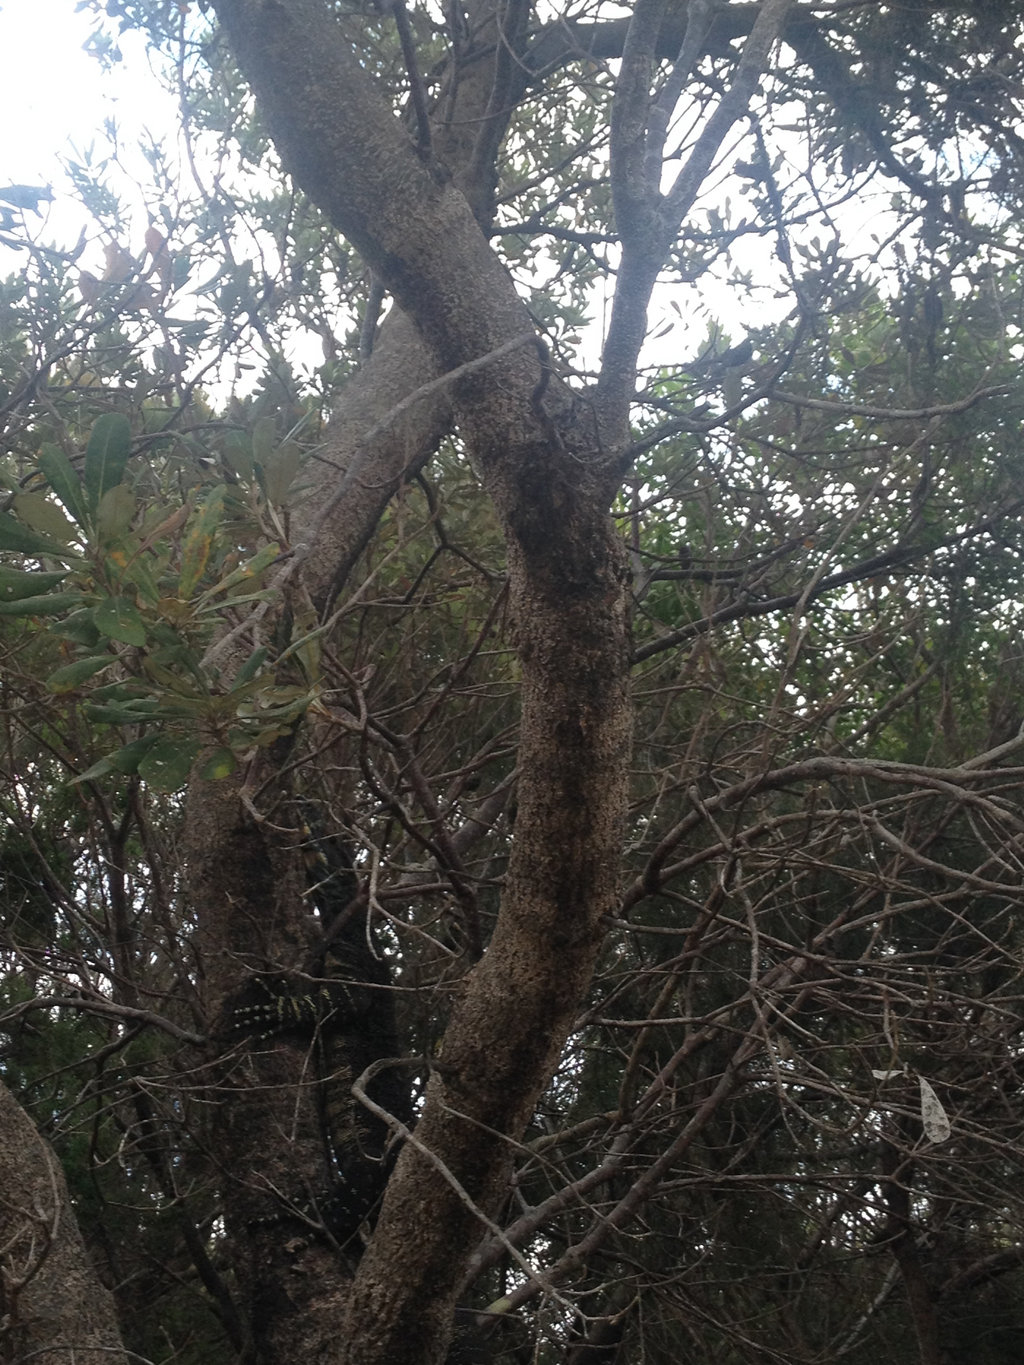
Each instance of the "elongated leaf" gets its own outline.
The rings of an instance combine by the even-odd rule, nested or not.
[[[92,690],[91,696],[92,700],[107,702],[130,703],[148,698],[150,693],[139,683],[135,679],[115,681],[98,686]]]
[[[224,442],[223,457],[229,469],[245,482],[251,481],[254,473],[254,465],[251,445],[247,443],[241,433],[229,433]]]
[[[951,1137],[951,1125],[943,1106],[932,1086],[924,1077],[920,1075],[919,1080],[922,1124],[926,1138],[935,1145],[946,1142]]]
[[[84,490],[80,478],[63,450],[52,443],[42,445],[38,466],[47,479],[53,492],[63,505],[69,514],[81,527],[87,521],[87,507]]]
[[[186,600],[192,596],[203,574],[212,547],[214,534],[221,518],[226,490],[217,487],[207,498],[189,531],[182,550],[182,563],[178,594],[181,599]]]
[[[267,658],[268,652],[267,648],[261,646],[253,652],[239,670],[231,690],[234,693],[254,679]]]
[[[218,594],[236,589],[251,587],[254,579],[263,573],[280,555],[280,546],[275,542],[263,547],[248,561],[234,569],[205,592],[200,599],[200,605],[204,604]]]
[[[94,624],[92,609],[83,607],[62,620],[55,623],[49,627],[49,633],[70,641],[85,648],[92,649],[98,646],[102,637]]]
[[[47,679],[46,686],[53,693],[59,695],[73,691],[81,684],[111,664],[114,660],[110,653],[77,660],[58,669]]]
[[[121,482],[131,446],[131,431],[127,418],[120,414],[103,414],[94,424],[86,450],[84,469],[84,485],[89,507],[93,510],[97,508],[104,493]]]
[[[108,705],[86,702],[83,707],[83,711],[88,720],[112,724],[138,724],[148,720],[166,718],[163,707],[157,699],[144,702],[140,701],[131,705]]]
[[[0,512],[0,550],[4,550],[31,555],[52,555],[66,558],[66,547],[35,532],[6,512]]]
[[[108,761],[115,770],[124,775],[131,775],[137,772],[141,762],[160,740],[158,735],[149,735],[133,741],[126,745],[109,756]]]
[[[109,758],[104,757],[92,765],[85,771],[70,781],[69,786],[95,780],[108,775],[114,770]]]
[[[136,511],[136,501],[132,492],[126,485],[120,484],[107,490],[102,497],[96,509],[96,526],[99,534],[105,542],[116,542],[122,539],[130,528]]]
[[[0,567],[0,602],[10,602],[43,595],[55,587],[67,576],[67,571],[45,572],[31,572]]]
[[[66,546],[75,540],[77,533],[74,525],[55,502],[42,493],[20,493],[12,501],[13,510],[21,521],[41,536],[48,537],[57,545]]]
[[[139,775],[156,790],[168,792],[175,791],[185,784],[199,747],[198,741],[184,740],[180,737],[162,737],[143,758],[138,765]]]
[[[67,593],[54,593],[8,602],[0,602],[0,616],[11,617],[45,617],[57,615],[81,606],[83,601],[83,595],[77,591]]]
[[[262,463],[264,490],[269,501],[275,505],[283,505],[302,460],[302,450],[295,442],[285,442],[264,459]]]
[[[111,639],[132,645],[140,646],[146,643],[146,631],[144,623],[135,605],[126,598],[112,597],[104,600],[94,609],[93,618],[95,624],[102,634]]]

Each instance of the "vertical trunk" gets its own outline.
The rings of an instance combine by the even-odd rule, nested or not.
[[[100,1283],[91,1264],[72,1210],[64,1176],[53,1152],[5,1086],[0,1083],[0,1358],[6,1361],[32,1360],[35,1365],[68,1365],[72,1360],[100,1358],[114,1365],[126,1365],[112,1297]]]
[[[252,1331],[246,1358],[253,1361],[283,1361],[297,1356],[317,1365],[330,1361],[337,1330],[336,1257],[291,1208],[302,1210],[329,1187],[318,1101],[316,1069],[310,1040],[304,1036],[261,1037],[257,1028],[247,1035],[232,1030],[232,1001],[256,972],[270,979],[301,966],[309,951],[314,925],[302,899],[303,879],[295,835],[275,829],[293,819],[286,810],[262,826],[244,809],[236,781],[193,784],[188,805],[184,849],[188,893],[192,903],[203,907],[198,942],[204,973],[205,1002],[212,1041],[206,1078],[211,1083],[208,1138],[223,1172],[224,1216],[241,1310]]]

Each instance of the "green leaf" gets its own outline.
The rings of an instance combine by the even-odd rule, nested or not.
[[[250,588],[256,578],[260,575],[279,557],[281,547],[275,542],[263,547],[247,562],[236,568],[206,591],[199,600],[201,606],[217,594],[243,587]]]
[[[136,679],[122,679],[97,686],[91,694],[93,700],[108,702],[133,702],[149,696],[148,691]]]
[[[278,506],[285,504],[289,490],[302,461],[302,450],[295,442],[285,442],[263,461],[263,487],[269,502]]]
[[[230,432],[225,439],[223,449],[223,457],[229,469],[245,482],[250,482],[254,474],[254,465],[251,445],[247,444],[241,432]]]
[[[131,445],[131,431],[128,419],[121,414],[111,413],[102,416],[94,423],[86,451],[84,469],[84,484],[89,506],[95,511],[104,493],[121,483]]]
[[[93,613],[91,608],[84,608],[73,612],[65,619],[50,626],[49,633],[70,641],[83,647],[91,649],[98,645],[102,638],[93,621]]]
[[[108,638],[136,646],[144,645],[146,641],[146,627],[135,605],[127,599],[120,597],[112,597],[104,600],[93,610],[93,620],[100,632]]]
[[[156,433],[160,431],[180,412],[180,408],[152,403],[145,406],[142,413],[144,428],[147,433]]]
[[[120,706],[96,704],[87,701],[81,709],[88,720],[110,724],[137,724],[164,716],[164,709],[161,703],[154,698],[144,702],[141,700],[131,705],[126,704]]]
[[[251,443],[253,457],[257,464],[263,465],[272,454],[278,442],[276,420],[271,417],[261,417],[255,424],[252,432]]]
[[[136,512],[136,501],[131,489],[121,483],[107,490],[102,497],[96,510],[96,529],[105,542],[116,542],[122,540],[130,528]]]
[[[39,458],[39,468],[47,479],[53,492],[73,519],[81,526],[85,524],[87,517],[87,507],[81,480],[64,451],[53,443],[44,443]]]
[[[81,684],[115,661],[109,653],[98,656],[92,656],[77,660],[56,670],[46,681],[47,690],[59,695],[73,691]]]
[[[47,593],[67,577],[67,571],[43,572],[31,572],[0,567],[0,603],[20,600],[30,597],[36,597]]]
[[[8,513],[0,511],[0,550],[4,550],[31,555],[55,555],[63,557],[65,553],[64,547],[37,534]]]
[[[189,531],[182,548],[182,563],[180,579],[177,591],[178,597],[186,601],[192,596],[204,572],[213,542],[214,535],[222,515],[226,490],[220,487],[213,490],[200,509]]]
[[[219,780],[229,776],[234,772],[237,766],[237,757],[230,748],[222,747],[212,752],[207,758],[200,769],[200,777],[205,780]]]
[[[231,690],[234,692],[243,687],[255,678],[267,657],[269,650],[265,647],[259,647],[250,656],[238,671]]]
[[[198,740],[183,740],[180,736],[160,738],[139,763],[138,774],[155,790],[172,792],[180,788],[187,780],[193,762],[199,748]]]
[[[132,775],[138,772],[140,763],[149,752],[161,741],[159,736],[149,735],[133,741],[119,749],[108,757],[108,761],[114,770],[124,775]]]
[[[92,765],[84,772],[72,779],[69,785],[74,785],[88,781],[92,781],[108,775],[114,770],[109,758],[104,757]]]
[[[12,508],[20,522],[39,535],[47,538],[50,544],[59,547],[58,552],[64,556],[66,546],[76,538],[76,530],[57,504],[41,493],[23,493],[15,496],[12,502]]]
[[[8,602],[0,602],[0,617],[44,617],[58,615],[82,605],[83,596],[79,591],[66,593],[54,593]]]
[[[135,588],[139,602],[149,608],[158,608],[160,601],[160,588],[149,566],[142,556],[137,555],[132,559],[128,571],[127,576]]]

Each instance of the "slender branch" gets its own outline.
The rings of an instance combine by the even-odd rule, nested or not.
[[[809,607],[831,589],[872,577],[883,571],[902,567],[923,556],[964,543],[981,535],[1020,510],[1024,503],[1016,503],[1012,506],[951,537],[938,545],[898,545],[879,555],[820,579],[813,592],[806,596],[804,607]],[[794,607],[805,598],[806,589],[757,601],[744,598],[637,648],[632,656],[635,665],[731,621],[749,619]]]
[[[119,1019],[129,1020],[152,1026],[183,1042],[199,1045],[205,1042],[205,1036],[182,1028],[168,1019],[154,1012],[140,1009],[93,997],[67,995],[35,996],[11,1008],[0,1015],[0,1022],[19,1017],[29,1011],[58,1008],[69,1008],[85,1013],[97,1014]]]

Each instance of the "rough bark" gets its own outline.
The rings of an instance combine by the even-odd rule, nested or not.
[[[15,1362],[32,1359],[33,1365],[62,1365],[100,1361],[126,1365],[112,1296],[99,1282],[86,1250],[73,1213],[64,1176],[55,1155],[5,1086],[0,1083],[0,1360]]]
[[[247,811],[236,780],[194,785],[187,811],[184,845],[189,896],[202,908],[198,940],[211,1038],[206,1078],[216,1100],[210,1110],[208,1140],[224,1177],[227,1240],[251,1335],[244,1359],[280,1360],[299,1347],[311,1362],[329,1361],[337,1310],[331,1290],[333,1258],[330,1249],[281,1220],[286,1204],[302,1208],[327,1185],[315,1083],[306,1046],[298,1039],[240,1040],[225,1032],[225,1003],[251,973],[299,969],[309,950],[314,926],[303,905],[301,873],[294,854],[295,836],[275,828],[288,814],[275,812],[275,823],[260,824]]]
[[[274,1189],[293,1199],[316,1185],[323,1156],[308,1086],[308,1060],[282,1039],[271,1048],[218,1059],[216,1075],[226,1101],[213,1110],[210,1135],[225,1176],[240,1307],[254,1328],[248,1358],[270,1361],[335,1359],[346,1274],[335,1253],[311,1237],[284,1236],[281,1224],[264,1221],[281,1210]],[[440,361],[405,314],[396,308],[382,327],[370,355],[350,384],[308,478],[309,492],[293,518],[293,549],[302,560],[301,587],[325,617],[395,492],[431,457],[452,421],[451,385],[442,378]],[[295,872],[271,827],[260,825],[244,807],[238,783],[211,784],[195,781],[189,791],[185,853],[189,899],[200,908],[204,996],[212,1027],[223,1017],[224,1003],[248,968],[293,966],[308,933],[308,916],[288,880]],[[445,101],[449,120],[436,131],[435,148],[480,207],[490,204],[493,163],[474,171],[474,149],[485,126],[494,138],[507,108],[487,118],[492,80],[490,63],[470,57]],[[241,638],[217,660],[225,674],[232,674],[254,644]],[[259,805],[274,801],[273,761],[246,775],[252,788],[271,781]],[[485,14],[473,25],[479,43],[494,46],[493,23]]]
[[[421,159],[346,47],[337,26],[321,4],[224,3],[217,8],[230,42],[261,103],[264,116],[289,169],[374,266],[446,368],[471,362],[522,337],[524,345],[458,386],[454,398],[461,431],[507,529],[511,601],[524,675],[517,833],[496,933],[450,1024],[415,1137],[393,1176],[374,1237],[356,1276],[340,1358],[363,1363],[442,1360],[457,1292],[473,1249],[504,1194],[509,1140],[519,1137],[554,1066],[592,973],[602,918],[615,904],[630,728],[627,688],[627,597],[623,555],[606,507],[614,487],[614,455],[593,422],[548,380],[547,395],[529,316],[479,227],[471,207],[440,166]]]
[[[294,545],[309,546],[303,569],[303,585],[318,609],[326,615],[351,570],[368,543],[384,511],[396,491],[417,473],[434,453],[451,420],[451,401],[447,386],[438,386],[439,366],[407,317],[397,310],[384,322],[370,357],[346,388],[344,402],[330,423],[325,446],[308,474],[308,493],[294,513]]]
[[[631,720],[627,685],[628,593],[623,551],[607,510],[618,485],[632,377],[601,389],[599,401],[581,402],[551,372],[527,311],[482,229],[499,121],[486,117],[472,148],[461,146],[453,159],[413,138],[380,96],[329,6],[318,0],[217,0],[214,7],[287,169],[361,253],[413,324],[440,373],[471,366],[451,387],[454,418],[506,531],[511,606],[522,669],[522,718],[516,834],[496,930],[451,1019],[416,1131],[389,1185],[379,1223],[355,1277],[339,1359],[367,1364],[441,1361],[456,1299],[475,1245],[505,1194],[509,1144],[519,1137],[554,1067],[590,980],[605,915],[615,907]],[[776,2],[743,73],[753,74],[786,7]],[[749,96],[749,79],[701,153],[706,159]],[[517,32],[511,6],[494,51],[500,55]],[[493,58],[495,90],[501,82],[501,56]],[[486,110],[508,106],[491,92]],[[629,305],[640,317],[645,298]]]

